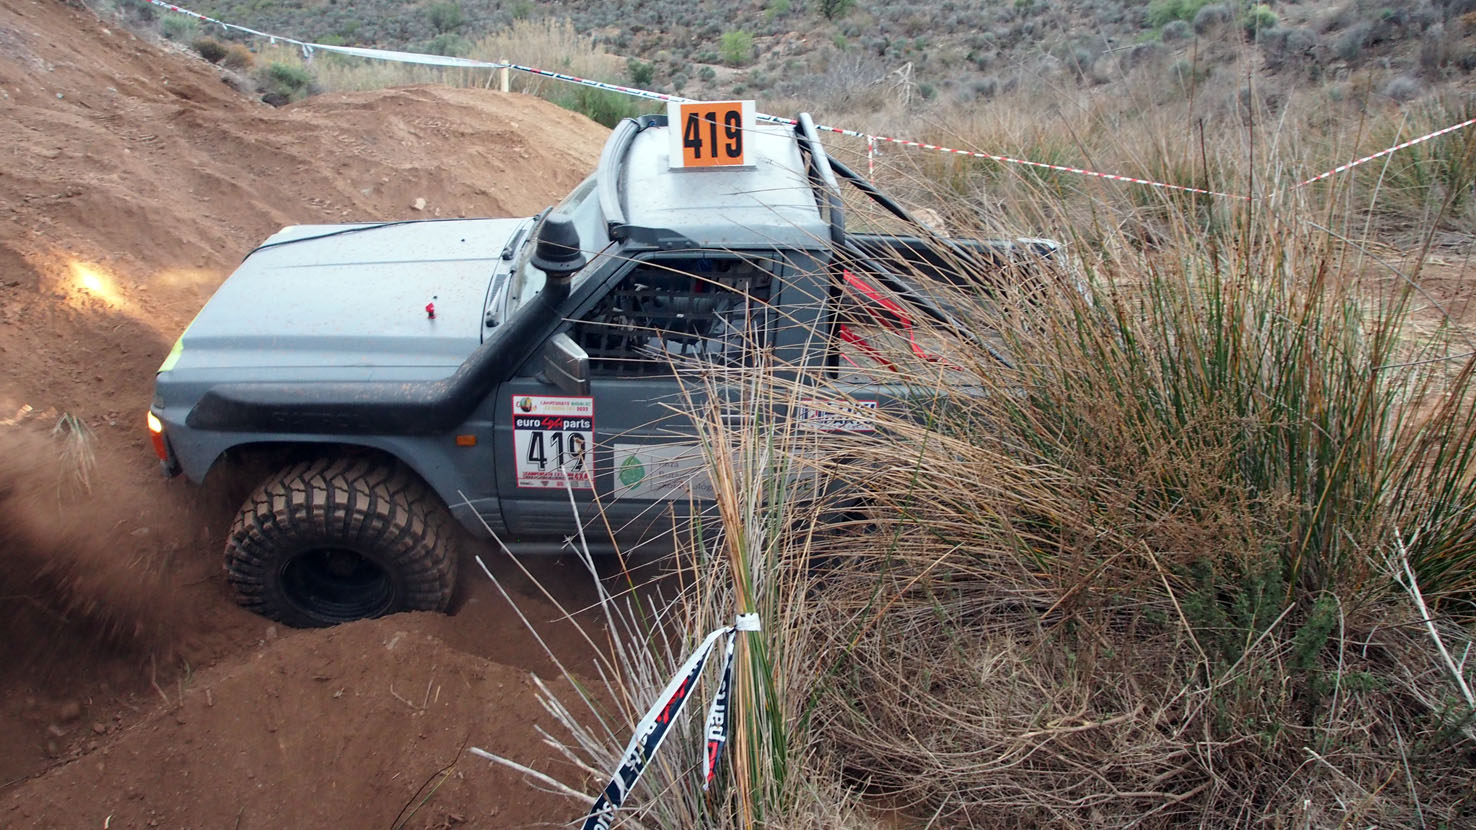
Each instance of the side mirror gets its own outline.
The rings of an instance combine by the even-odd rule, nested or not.
[[[544,350],[544,372],[549,381],[565,394],[583,396],[590,394],[589,369],[589,358],[584,349],[565,333],[557,333],[550,338]]]

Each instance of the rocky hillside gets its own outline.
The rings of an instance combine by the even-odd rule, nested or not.
[[[466,54],[482,36],[532,17],[565,17],[607,50],[626,59],[624,82],[697,96],[776,95],[826,102],[880,88],[922,102],[971,104],[1043,79],[1091,86],[1109,85],[1144,62],[1159,62],[1164,85],[1175,83],[1177,60],[1212,66],[1247,56],[1288,83],[1316,82],[1368,68],[1378,72],[1390,96],[1406,99],[1449,83],[1469,81],[1476,64],[1476,1],[1470,0],[1349,0],[1255,3],[1239,0],[1064,0],[944,0],[938,2],[855,0],[752,0],[738,4],[647,0],[625,4],[586,0],[541,5],[527,0],[375,0],[351,3],[334,0],[199,0],[196,9],[232,22],[321,41]],[[140,21],[156,18],[156,11],[139,0],[111,0]],[[180,40],[196,35],[185,20],[164,22]]]

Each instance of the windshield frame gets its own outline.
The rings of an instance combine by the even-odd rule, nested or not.
[[[535,223],[521,244],[509,277],[509,284],[499,318],[500,322],[507,321],[541,292],[547,278],[545,272],[532,265],[531,260],[540,234],[549,216],[557,212],[572,218],[579,233],[580,248],[590,262],[611,243],[607,224],[598,199],[597,175],[592,174],[575,187],[563,200],[534,217]],[[576,283],[581,282],[591,270],[587,264],[575,277]]]

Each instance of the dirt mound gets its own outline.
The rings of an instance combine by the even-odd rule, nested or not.
[[[204,671],[165,691],[170,702],[139,723],[101,722],[81,725],[96,745],[88,755],[23,785],[0,801],[0,823],[8,827],[218,827],[259,828],[348,826],[391,827],[399,814],[427,799],[406,827],[516,826],[576,819],[585,805],[530,789],[517,775],[464,752],[469,745],[523,758],[543,755],[538,725],[558,733],[558,727],[536,702],[528,674],[454,650],[432,634],[440,621],[411,614],[346,625],[324,632],[290,632],[257,648],[245,659]],[[534,765],[563,779],[579,780],[571,769],[545,762]]]
[[[0,360],[8,365],[0,398],[0,420],[27,403],[124,422],[132,435],[151,390],[146,382],[174,340],[227,273],[255,243],[286,224],[463,216],[528,215],[559,199],[594,167],[605,131],[582,117],[533,98],[485,91],[426,87],[322,96],[279,110],[240,96],[223,83],[218,69],[185,53],[169,53],[62,3],[0,3],[0,104],[8,113],[0,126],[0,256]]]
[[[173,341],[237,262],[261,239],[285,224],[531,214],[561,197],[593,167],[606,131],[590,121],[531,97],[426,87],[324,96],[277,110],[235,93],[215,67],[179,50],[146,42],[75,5],[44,1],[0,3],[0,264],[0,537],[0,734],[0,827],[20,823],[18,809],[43,826],[94,826],[89,804],[109,805],[117,826],[140,826],[152,815],[173,826],[238,826],[360,824],[358,806],[398,809],[408,787],[450,759],[479,718],[495,730],[528,726],[531,709],[509,722],[484,709],[490,699],[507,706],[525,671],[551,672],[542,655],[484,581],[464,585],[455,616],[436,623],[382,623],[383,632],[438,630],[438,639],[407,652],[382,648],[379,624],[338,632],[292,633],[263,651],[271,626],[231,603],[221,569],[222,535],[243,494],[226,482],[199,488],[160,477],[143,425],[155,371]],[[57,440],[44,434],[60,421],[90,435],[90,495],[71,480]],[[479,821],[495,809],[515,810],[527,788],[495,775],[467,787]],[[392,697],[384,709],[378,678],[394,679],[397,693],[420,704],[433,665],[446,702],[419,714]],[[332,665],[345,695],[307,705],[328,680],[312,680],[319,665]],[[523,606],[535,620],[554,620],[556,612],[523,583]],[[464,730],[451,739],[429,729],[432,710],[454,717]],[[80,798],[82,782],[97,779],[123,800]],[[571,655],[582,646],[556,624],[544,636]],[[552,559],[536,566],[552,582],[572,567]],[[277,698],[241,705],[261,689],[278,689]],[[563,598],[578,608],[588,601],[572,586]],[[240,793],[233,809],[214,793]],[[297,740],[335,748],[309,752]],[[437,798],[461,791],[449,780]]]

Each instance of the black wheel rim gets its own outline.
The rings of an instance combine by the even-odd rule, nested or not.
[[[325,621],[340,622],[380,616],[390,610],[395,594],[394,586],[387,571],[372,560],[346,548],[318,548],[303,552],[289,559],[282,569],[281,577],[283,592],[286,598],[303,613]]]

